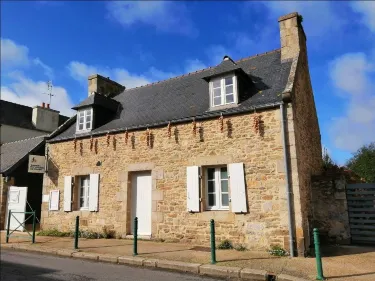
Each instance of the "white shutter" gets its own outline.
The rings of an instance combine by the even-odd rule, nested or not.
[[[51,211],[55,211],[59,210],[59,190],[52,190],[51,192],[50,190],[49,201],[49,210]]]
[[[99,174],[90,174],[89,196],[89,211],[98,211],[99,190]]]
[[[64,211],[68,212],[72,211],[72,176],[65,176],[64,179]]]
[[[243,166],[243,163],[234,163],[228,165],[230,185],[231,207],[232,212],[239,213],[246,213],[247,211],[246,199],[245,182]]]
[[[199,167],[197,166],[189,166],[191,167],[187,167],[187,210],[190,212],[199,212],[200,208],[199,195]]]

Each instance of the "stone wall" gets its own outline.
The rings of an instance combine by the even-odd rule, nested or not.
[[[6,227],[6,220],[7,204],[8,188],[13,185],[14,185],[14,178],[8,178],[8,181],[5,181],[5,176],[4,178],[1,174],[0,176],[0,230],[4,230]]]
[[[311,181],[311,176],[320,174],[322,167],[322,160],[321,137],[310,78],[306,44],[306,38],[303,28],[299,22],[297,13],[293,13],[279,18],[280,26],[280,33],[282,50],[281,57],[282,60],[293,60],[291,73],[286,90],[283,94],[290,94],[291,104],[288,104],[287,112],[288,150],[290,156],[291,178],[291,183],[294,202],[293,210],[295,215],[294,217],[296,241],[298,253],[301,255],[305,253],[310,244],[311,238],[311,233],[312,205],[311,198],[312,194]]]
[[[313,227],[319,228],[321,237],[322,237],[322,242],[345,244],[350,244],[350,231],[346,193],[346,182],[345,177],[338,175],[324,175],[320,176],[314,176],[312,181],[313,193],[312,202],[313,200]]]
[[[227,238],[236,243],[244,243],[248,248],[264,249],[275,243],[285,247],[288,236],[287,208],[285,186],[285,174],[281,133],[280,110],[277,108],[261,112],[261,129],[259,135],[254,132],[252,126],[253,114],[224,117],[224,131],[220,133],[220,125],[217,119],[198,122],[196,136],[193,132],[191,123],[174,125],[169,139],[166,126],[152,130],[148,142],[145,130],[130,132],[127,145],[125,142],[125,133],[111,135],[108,144],[106,135],[94,138],[92,152],[90,148],[90,139],[77,140],[76,149],[73,141],[48,144],[49,154],[49,171],[44,180],[43,194],[48,194],[51,189],[60,189],[60,211],[48,211],[48,203],[42,203],[42,229],[57,228],[61,230],[73,230],[75,216],[80,215],[83,228],[101,231],[104,226],[114,229],[118,235],[123,236],[130,233],[131,187],[131,175],[132,171],[151,170],[153,186],[152,195],[152,237],[209,245],[209,220],[215,218],[217,240]],[[199,213],[188,213],[186,198],[186,167],[194,165],[202,166],[234,163],[243,162],[246,182],[247,200],[249,212],[245,214],[235,214],[229,211],[207,211],[203,210]],[[99,212],[78,211],[63,212],[64,184],[64,176],[86,175],[92,173],[100,173],[99,202]],[[99,160],[102,165],[95,165]]]

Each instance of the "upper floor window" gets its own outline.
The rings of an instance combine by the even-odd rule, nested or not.
[[[231,76],[227,76],[214,79],[210,82],[211,96],[211,107],[214,107],[224,105],[237,103],[237,79],[235,75],[229,75]]]
[[[93,112],[92,108],[88,108],[90,109],[86,109],[78,111],[77,116],[77,131],[88,131],[92,129],[93,119]]]

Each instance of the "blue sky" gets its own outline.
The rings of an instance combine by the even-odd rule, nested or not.
[[[57,2],[43,1],[29,2],[1,1],[1,98],[15,102],[32,106],[48,101],[46,81],[52,80],[54,96],[50,107],[69,115],[74,113],[70,108],[87,96],[87,76],[96,73],[104,74],[130,88],[218,64],[225,54],[237,59],[280,48],[279,31],[277,17],[295,11],[303,15],[303,23],[307,38],[310,71],[318,114],[323,144],[337,163],[342,164],[362,145],[375,140],[375,2],[366,1],[344,2],[224,2],[146,2]]]

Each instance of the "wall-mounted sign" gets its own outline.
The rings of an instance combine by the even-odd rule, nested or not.
[[[44,173],[45,171],[45,156],[33,155],[29,155],[29,159],[28,172],[31,173]]]

